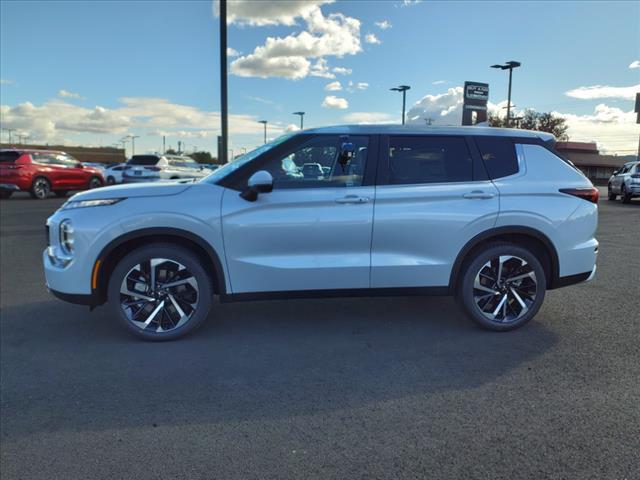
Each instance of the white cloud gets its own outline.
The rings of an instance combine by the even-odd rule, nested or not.
[[[343,67],[334,67],[332,70],[334,73],[342,75],[349,75],[352,73],[352,69],[347,68]]]
[[[356,84],[356,88],[360,90],[364,90],[368,88],[369,86],[370,85],[366,82],[359,82]]]
[[[403,0],[403,2],[402,6],[405,7],[406,7],[418,4],[422,2],[422,0]]]
[[[7,79],[1,78],[0,79],[0,85],[10,85],[15,83],[15,81]]]
[[[640,60],[635,60],[630,64],[628,68],[631,69],[636,69],[640,68]]]
[[[220,117],[219,112],[201,110],[192,106],[177,104],[161,98],[137,97],[122,97],[119,107],[111,109],[100,106],[86,108],[59,100],[51,100],[40,105],[26,102],[14,106],[0,105],[0,127],[10,128],[29,135],[32,140],[52,143],[64,139],[70,134],[122,134],[134,129],[138,131],[157,132],[161,131],[170,136],[199,137],[218,135],[220,128]],[[230,131],[234,134],[260,134],[263,126],[257,123],[258,118],[251,115],[230,115],[229,120]],[[279,123],[270,123],[269,130],[279,132],[284,128]]]
[[[375,22],[375,25],[381,29],[384,30],[391,28],[392,26],[390,22],[386,20],[384,20],[380,22]]]
[[[371,33],[368,33],[365,37],[365,42],[371,44],[379,44],[383,43],[378,39],[375,34]]]
[[[236,75],[248,77],[280,77],[292,79],[299,79],[311,75],[328,77],[324,56],[342,57],[359,53],[362,49],[360,43],[360,20],[337,13],[333,13],[325,16],[316,4],[312,8],[307,8],[300,14],[306,23],[306,30],[283,37],[268,37],[264,45],[256,47],[251,54],[239,57],[231,63],[231,72]],[[310,58],[319,58],[312,69]]]
[[[412,106],[407,113],[407,123],[424,124],[424,118],[432,118],[433,124],[448,125],[460,125],[463,100],[463,87],[453,87],[448,89],[445,93],[433,95],[426,95]]]
[[[635,98],[636,92],[640,92],[640,84],[627,87],[616,87],[600,85],[581,87],[564,92],[567,96],[580,99],[589,99],[616,98],[628,100],[631,100]]]
[[[227,13],[227,23],[231,24],[250,25],[255,26],[278,25],[278,24],[292,26],[296,24],[296,18],[305,16],[312,10],[323,4],[333,3],[334,0],[270,0],[266,1],[246,0],[233,0],[228,2]],[[219,16],[219,5],[217,1],[214,1],[214,15]]]
[[[62,98],[85,99],[78,93],[72,92],[62,89],[58,91],[57,95]]]
[[[377,124],[398,123],[400,115],[395,116],[384,112],[353,112],[344,116],[343,120],[348,123],[365,124]]]
[[[340,109],[348,109],[348,102],[346,99],[338,97],[331,95],[325,97],[324,101],[322,102],[321,106],[325,108]]]
[[[338,91],[342,90],[342,86],[340,82],[341,81],[335,81],[326,85],[324,89],[327,91]]]
[[[299,126],[298,126],[294,124],[289,124],[284,128],[284,132],[288,133],[291,132],[299,131],[300,130]]]
[[[433,82],[432,81],[432,85],[438,85],[447,83],[447,81],[445,80],[438,80]]]
[[[309,74],[310,76],[326,78],[332,79],[336,76],[330,72],[326,59],[320,57],[315,64],[310,67]]]
[[[163,136],[181,138],[205,138],[212,137],[215,132],[211,130],[194,130],[190,131],[180,130],[167,131],[158,129],[158,130],[149,131],[147,135],[152,136]]]
[[[230,57],[236,57],[240,55],[240,52],[230,47],[228,47],[227,50],[227,56]]]

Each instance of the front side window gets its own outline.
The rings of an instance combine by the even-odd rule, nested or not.
[[[368,149],[368,136],[350,136],[346,139],[336,135],[327,135],[314,138],[283,156],[274,157],[259,169],[268,171],[272,175],[274,189],[295,188],[348,187],[362,185]],[[348,163],[340,159],[341,145],[346,142],[352,143],[354,147],[354,156]]]
[[[505,177],[517,173],[519,169],[515,146],[511,139],[505,137],[477,136],[475,140],[490,178],[495,179]]]
[[[416,136],[398,136],[389,138],[389,184],[419,184],[442,183],[471,181],[473,177],[473,162],[464,138],[456,137]]]

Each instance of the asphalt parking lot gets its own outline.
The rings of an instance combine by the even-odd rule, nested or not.
[[[0,308],[1,477],[6,478],[218,478],[222,479],[311,478],[502,478],[633,479],[640,473],[640,200],[627,205],[600,198],[599,270],[593,283],[549,292],[537,319],[519,331],[500,334],[480,331],[461,314],[451,299],[408,297],[252,302],[216,306],[207,324],[194,335],[173,343],[150,344],[132,338],[112,320],[106,307],[93,311],[59,301],[46,292],[41,265],[45,218],[63,202],[59,199],[37,201],[19,195],[0,203]]]

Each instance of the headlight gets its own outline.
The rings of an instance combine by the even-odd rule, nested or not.
[[[67,219],[61,222],[59,226],[60,239],[60,243],[64,252],[68,254],[73,253],[74,245],[74,230],[71,221]]]
[[[116,199],[105,199],[89,200],[85,200],[75,201],[71,200],[66,203],[62,206],[61,210],[66,210],[70,209],[90,207],[103,206],[107,206],[115,204],[125,199],[122,198],[118,198]]]

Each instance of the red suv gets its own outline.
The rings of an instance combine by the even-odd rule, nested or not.
[[[34,199],[46,199],[52,190],[57,196],[63,197],[71,190],[82,190],[100,187],[104,184],[104,179],[100,170],[84,165],[66,153],[58,151],[8,149],[10,150],[0,150],[0,198],[9,198],[14,191],[28,191]]]

